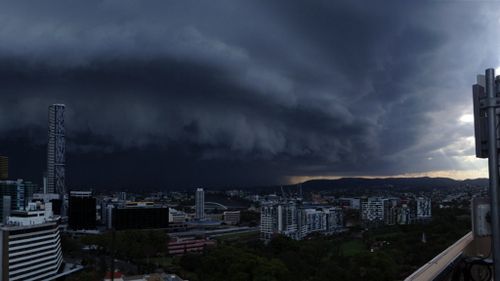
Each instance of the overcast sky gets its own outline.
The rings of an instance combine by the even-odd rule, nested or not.
[[[155,187],[233,185],[260,185],[293,182],[313,177],[427,175],[460,178],[487,176],[487,162],[475,159],[472,121],[471,88],[476,75],[488,67],[500,67],[500,1],[455,0],[409,1],[131,1],[4,1],[0,2],[0,153],[10,157],[12,176],[40,181],[45,167],[45,147],[47,140],[47,106],[53,103],[65,103],[67,107],[67,181],[70,187]]]

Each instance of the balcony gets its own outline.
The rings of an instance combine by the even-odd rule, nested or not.
[[[492,261],[490,257],[490,251],[491,241],[490,237],[474,237],[473,233],[470,232],[425,264],[404,280],[407,281],[452,281],[483,280],[487,281],[492,280]]]

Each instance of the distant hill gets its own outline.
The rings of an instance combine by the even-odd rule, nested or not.
[[[406,189],[422,188],[426,189],[433,188],[445,188],[470,185],[473,186],[488,186],[488,179],[481,178],[481,179],[456,180],[447,178],[416,177],[418,178],[345,178],[330,180],[321,179],[315,180],[310,180],[302,183],[302,188],[305,190],[323,190],[345,188],[353,189],[360,188],[383,188]]]

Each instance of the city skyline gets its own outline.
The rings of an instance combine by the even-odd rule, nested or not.
[[[474,157],[471,86],[475,76],[485,68],[500,65],[500,59],[494,52],[498,43],[490,36],[500,24],[495,16],[500,7],[491,2],[455,1],[392,2],[385,5],[358,2],[346,3],[231,2],[223,1],[202,4],[188,1],[181,3],[152,1],[145,5],[115,1],[92,1],[84,5],[72,5],[57,1],[52,5],[33,2],[0,5],[0,17],[6,20],[6,28],[0,30],[1,93],[0,116],[0,155],[8,155],[11,177],[41,181],[46,155],[46,108],[52,103],[67,104],[66,127],[67,186],[111,187],[116,188],[142,187],[249,186],[294,183],[315,178],[413,176],[439,176],[461,179],[487,176],[486,161]],[[467,21],[461,20],[472,13],[479,15]],[[25,14],[27,5],[38,12]]]
[[[231,281],[338,280],[395,281],[500,280],[500,176],[499,172],[500,86],[500,0],[347,1],[137,0],[40,1],[28,0],[0,3],[0,281],[83,280],[116,281]]]

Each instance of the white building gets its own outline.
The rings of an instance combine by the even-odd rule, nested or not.
[[[204,192],[203,188],[197,188],[195,195],[195,218],[199,220],[201,220],[205,218],[205,214],[204,205],[205,205]]]
[[[272,203],[263,204],[261,208],[261,238],[267,240],[271,239],[274,234],[282,234],[297,240],[303,238],[304,230],[307,231],[307,227],[305,224],[304,214],[303,210],[298,208],[296,202],[290,200],[289,202],[276,204]]]
[[[169,223],[177,223],[186,222],[187,218],[188,220],[188,215],[184,212],[177,210],[173,208],[169,208]]]
[[[336,232],[343,228],[343,212],[341,208],[335,207],[331,207],[329,208],[305,209],[305,214],[307,229],[307,234],[305,235],[315,232],[329,233]]]
[[[326,233],[330,233],[338,231],[343,227],[343,214],[342,209],[337,207],[321,208],[304,208],[294,201],[290,201],[285,203],[271,203],[263,204],[261,208],[261,238],[265,240],[270,240],[274,234],[282,234],[293,239],[299,240],[311,233],[317,232]]]
[[[273,204],[263,204],[261,207],[261,215],[260,226],[261,238],[265,240],[270,240],[275,233],[279,233],[278,224],[277,206]]]
[[[431,198],[419,197],[417,198],[416,199],[416,218],[419,220],[426,220],[432,218],[431,205]]]
[[[361,219],[366,222],[370,222],[383,221],[384,219],[384,199],[383,199],[379,197],[363,197],[365,198],[361,198]]]
[[[309,233],[322,231],[326,231],[326,213],[322,211],[324,210],[318,209],[305,209],[306,222],[307,228],[307,232]]]
[[[57,223],[58,217],[53,216],[51,203],[46,203],[45,205],[30,203],[26,211],[14,211],[8,218],[8,223],[0,228],[0,238],[2,247],[0,280],[9,281],[18,281],[53,280],[60,271],[63,260],[61,246],[59,227]]]
[[[223,211],[224,223],[231,225],[234,225],[239,224],[241,215],[240,211],[225,211],[224,213]]]
[[[412,214],[411,209],[408,205],[409,204],[402,204],[400,208],[398,210],[397,219],[397,223],[403,225],[409,224],[413,223],[413,218]]]

